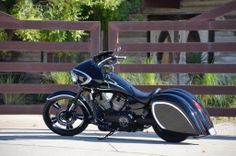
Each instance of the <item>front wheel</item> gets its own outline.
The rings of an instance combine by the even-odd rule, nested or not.
[[[153,125],[153,128],[155,132],[159,137],[168,142],[172,142],[176,143],[181,142],[187,139],[188,137],[188,135],[180,133],[170,132],[171,131],[160,130],[157,126],[156,124],[154,127]]]
[[[84,130],[85,130],[89,123],[88,116],[88,115],[84,108],[79,105],[72,111],[68,113],[66,110],[69,105],[69,104],[73,102],[73,98],[71,97],[61,97],[47,102],[43,110],[43,117],[44,121],[48,128],[54,132],[55,133],[64,136],[73,136],[80,133]]]

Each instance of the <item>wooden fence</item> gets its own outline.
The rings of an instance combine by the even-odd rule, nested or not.
[[[199,43],[195,42],[183,43],[126,43],[120,42],[119,34],[121,33],[130,32],[159,30],[160,31],[192,31],[201,30],[216,31],[214,30],[235,31],[236,29],[236,20],[228,20],[218,21],[213,19],[226,13],[236,9],[236,1],[232,1],[232,2],[195,17],[189,20],[175,21],[163,21],[125,22],[109,22],[109,50],[119,49],[124,52],[129,53],[136,53],[159,52],[190,52],[188,53],[199,51],[210,52],[214,52],[218,51],[226,53],[229,52],[236,52],[236,42],[225,42],[221,43],[217,42]],[[236,63],[230,64],[146,64],[142,64],[121,65],[117,66],[118,72],[139,73],[236,73]],[[236,86],[213,86],[173,85],[161,85],[157,86],[143,85],[139,85],[138,88],[142,90],[150,91],[158,87],[165,89],[174,87],[181,88],[185,89],[195,94],[208,94],[215,95],[213,94],[224,95],[236,95]],[[223,116],[236,116],[236,109],[232,108],[228,109],[209,108],[210,115]]]
[[[37,42],[15,41],[0,41],[0,51],[12,51],[21,52],[19,51],[35,53],[42,52],[56,52],[60,51],[81,52],[89,52],[91,56],[96,55],[100,50],[100,22],[96,21],[70,22],[72,21],[41,21],[23,20],[19,20],[7,14],[0,12],[0,29],[14,30],[23,29],[51,30],[83,30],[89,33],[89,38],[88,42]],[[76,64],[68,63],[44,63],[22,62],[0,62],[0,72],[26,72],[30,73],[35,72],[41,72],[64,71],[68,71],[73,68]],[[41,84],[0,84],[0,93],[7,93],[38,94],[42,93],[47,94],[51,93],[55,91],[65,89],[76,90],[76,86],[72,85]],[[43,106],[27,106],[5,105],[0,105],[0,114],[40,114]]]
[[[211,20],[225,13],[236,9],[236,2],[234,1],[226,5],[215,9],[210,12],[201,15],[190,20],[180,21],[171,21],[139,22],[109,22],[109,50],[114,50],[121,46],[121,50],[129,53],[133,52],[137,53],[148,52],[164,52],[162,51],[175,52],[212,51],[231,52],[236,52],[236,43],[229,42],[219,43],[212,42],[204,43],[119,43],[119,33],[123,32],[159,30],[163,31],[168,30],[180,31],[179,30],[236,30],[236,20],[217,21]],[[87,42],[36,42],[10,41],[0,41],[0,51],[5,50],[28,51],[33,52],[50,51],[48,52],[65,51],[79,52],[84,51],[90,52],[91,56],[95,55],[100,49],[100,23],[96,21],[73,22],[65,21],[36,21],[18,20],[6,14],[0,12],[0,29],[29,29],[52,30],[56,29],[65,30],[85,30],[90,32],[90,40]],[[209,65],[205,64],[193,64],[189,65],[179,64],[158,64],[146,65],[135,64],[131,65],[117,65],[118,72],[134,72],[144,73],[148,72],[161,73],[217,73],[236,73],[236,64],[213,64]],[[0,72],[41,72],[64,71],[70,70],[76,64],[68,63],[34,63],[12,62],[0,62]],[[57,90],[66,89],[76,90],[76,86],[72,85],[40,84],[0,84],[0,93],[23,93],[27,94],[38,93],[51,93]],[[177,85],[166,85],[159,86],[139,85],[138,88],[145,91],[149,91],[159,87],[164,89],[173,87],[177,87],[189,90],[195,94],[211,94],[232,95],[236,95],[236,86],[199,86]],[[2,105],[0,107],[0,114],[40,114],[43,106],[24,106]],[[212,116],[236,116],[236,109],[226,109],[210,108],[209,111]]]

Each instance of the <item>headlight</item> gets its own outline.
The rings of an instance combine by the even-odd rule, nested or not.
[[[70,71],[70,74],[72,78],[73,83],[77,83],[78,79],[78,76],[72,71]]]
[[[113,72],[114,72],[114,66],[112,65],[105,65],[101,68],[104,70],[102,71],[106,73]]]
[[[90,83],[90,82],[92,79],[90,76],[83,72],[77,69],[73,69],[70,73],[71,73],[72,79],[73,82],[76,83],[80,84],[81,85],[85,85],[89,83]]]

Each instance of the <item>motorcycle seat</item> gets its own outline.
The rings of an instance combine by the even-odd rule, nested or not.
[[[132,86],[131,88],[133,93],[133,96],[136,100],[141,102],[142,103],[146,103],[150,102],[153,96],[154,95],[158,93],[158,92],[162,89],[158,88],[155,90],[151,92],[145,92],[141,91],[138,89]]]

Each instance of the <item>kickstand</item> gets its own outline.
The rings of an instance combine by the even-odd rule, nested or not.
[[[100,140],[103,140],[107,138],[115,133],[115,131],[111,131],[103,137],[99,137],[96,139]]]

